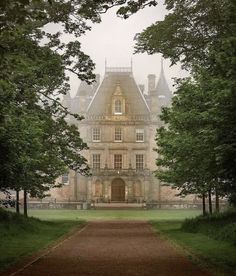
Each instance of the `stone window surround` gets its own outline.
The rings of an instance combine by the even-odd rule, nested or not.
[[[114,154],[114,169],[122,169],[122,154]]]
[[[144,155],[142,154],[136,154],[136,159],[135,157],[136,165],[136,170],[143,170],[144,168]]]
[[[62,184],[67,185],[69,184],[69,173],[67,172],[68,173],[64,173],[61,177]]]
[[[140,142],[138,143],[143,142],[144,142],[144,129],[138,128],[140,129],[136,129],[135,132],[135,138],[136,142]]]
[[[122,132],[122,128],[120,127],[115,127],[114,134],[114,141],[117,142],[122,142],[122,135],[123,137]]]
[[[95,128],[92,128],[92,141],[95,142],[101,142],[101,128],[97,127],[93,127]]]
[[[121,115],[122,113],[122,103],[121,99],[115,99],[114,104],[114,114],[117,115]]]
[[[93,154],[92,157],[92,165],[93,169],[100,169],[101,167],[101,155],[99,154]]]

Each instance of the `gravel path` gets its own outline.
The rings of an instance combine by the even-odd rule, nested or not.
[[[72,275],[85,276],[144,276],[169,275],[174,276],[176,275],[183,276],[187,275],[192,276],[194,275],[201,276],[209,275],[193,264],[185,257],[181,256],[169,243],[158,236],[147,222],[141,222],[109,221],[107,222],[90,222],[83,231],[78,232],[69,239],[65,241],[48,254],[42,257],[29,266],[13,275],[27,275],[34,276],[59,275],[68,276]]]

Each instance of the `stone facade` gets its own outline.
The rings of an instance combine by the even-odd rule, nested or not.
[[[171,102],[171,98],[172,94],[166,81],[162,64],[161,73],[157,82],[155,75],[148,75],[148,86],[147,93],[144,93],[144,86],[136,84],[131,68],[113,68],[107,67],[105,71],[105,75],[101,83],[98,75],[95,85],[88,85],[82,81],[75,98],[71,98],[69,94],[65,96],[62,103],[72,111],[84,115],[85,119],[79,122],[78,126],[81,136],[90,148],[84,154],[90,165],[92,173],[92,177],[84,177],[71,171],[68,178],[64,177],[63,182],[67,184],[62,189],[53,189],[51,193],[53,197],[59,200],[108,202],[132,202],[153,201],[157,202],[166,201],[177,201],[176,192],[168,187],[160,185],[159,181],[153,176],[153,172],[156,168],[155,161],[157,157],[157,153],[153,150],[156,146],[155,139],[156,130],[161,124],[158,116],[162,106],[169,106]],[[72,123],[76,123],[71,119],[67,119]]]

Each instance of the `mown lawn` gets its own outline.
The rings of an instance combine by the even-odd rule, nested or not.
[[[154,220],[159,220],[157,221],[166,220],[183,220],[186,218],[190,218],[195,217],[202,212],[199,210],[155,210],[70,210],[60,209],[44,210],[40,209],[36,210],[32,209],[29,211],[29,215],[44,220],[85,220],[89,221],[94,220],[147,220],[145,221]]]
[[[46,221],[41,221],[37,219],[31,219],[33,218],[26,219],[22,217],[23,216],[18,217],[13,214],[3,216],[1,210],[0,219],[0,271],[8,266],[29,255],[41,249],[45,248],[56,240],[63,235],[74,229],[72,228],[79,228],[85,222],[79,221],[52,221],[54,222]]]
[[[236,246],[229,242],[224,241],[216,240],[208,236],[201,233],[192,233],[184,232],[181,228],[181,221],[153,221],[152,223],[155,229],[160,232],[166,237],[171,240],[176,244],[177,244],[188,251],[184,252],[189,255],[189,257],[196,256],[198,260],[202,265],[207,267],[214,271],[215,275],[222,273],[219,275],[236,275]],[[192,253],[190,254],[186,253],[187,252]]]

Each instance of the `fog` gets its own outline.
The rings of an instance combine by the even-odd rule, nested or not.
[[[92,24],[92,30],[87,32],[78,40],[81,42],[83,51],[91,57],[96,65],[95,73],[100,73],[103,77],[105,68],[105,59],[107,62],[107,67],[121,67],[130,66],[132,58],[134,76],[138,84],[144,84],[147,88],[147,74],[155,74],[159,76],[161,65],[161,55],[159,54],[150,55],[144,54],[134,54],[134,38],[135,34],[140,32],[147,27],[157,21],[161,21],[167,13],[163,4],[160,4],[156,7],[148,7],[142,10],[125,20],[116,16],[116,10],[112,9],[102,16],[102,22],[98,24]],[[171,90],[173,91],[173,78],[178,77],[184,77],[187,72],[182,71],[178,65],[170,67],[170,61],[165,59],[164,62],[164,66],[165,74]],[[74,96],[78,88],[80,82],[76,76],[70,75],[71,95]]]

